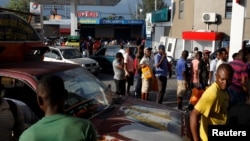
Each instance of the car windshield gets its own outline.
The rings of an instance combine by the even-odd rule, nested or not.
[[[83,56],[80,51],[79,51],[76,49],[61,49],[62,54],[65,59],[81,58],[83,58]]]
[[[112,104],[112,93],[111,89],[102,82],[95,77],[82,67],[78,67],[78,68],[68,70],[60,72],[55,73],[54,75],[58,75],[59,76],[64,80],[64,83],[65,87],[69,94],[65,102],[65,108],[67,113],[72,115],[79,116],[87,118],[89,118],[102,111],[110,105]],[[82,110],[80,109],[84,109],[84,113]]]

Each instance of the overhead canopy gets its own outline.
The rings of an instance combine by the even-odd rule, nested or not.
[[[183,31],[182,34],[182,38],[185,40],[209,40],[207,41],[221,40],[222,38],[222,33],[220,32],[208,32],[204,31],[206,32],[192,31]]]
[[[80,45],[80,43],[78,42],[67,42],[66,41],[65,46],[75,47],[79,47]]]
[[[114,6],[118,4],[121,0],[73,0],[71,1],[75,1],[76,4],[79,5],[97,6]],[[38,2],[39,4],[46,5],[70,5],[71,0],[31,0],[34,2]]]

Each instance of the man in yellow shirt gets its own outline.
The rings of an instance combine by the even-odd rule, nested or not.
[[[194,141],[207,141],[208,139],[208,125],[222,125],[226,124],[228,114],[229,98],[228,94],[227,93],[227,89],[229,85],[232,80],[233,75],[233,71],[232,67],[228,64],[221,64],[218,68],[216,74],[216,82],[215,82],[208,88],[206,90],[198,101],[190,115],[190,125],[192,134]]]

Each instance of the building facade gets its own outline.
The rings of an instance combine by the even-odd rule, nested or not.
[[[169,33],[166,34],[171,37],[182,38],[182,32],[190,30],[194,31],[201,30],[208,30],[216,32],[221,32],[224,34],[223,37],[224,40],[229,40],[230,38],[231,20],[233,0],[205,0],[207,1],[201,0],[173,0],[172,11],[173,13],[172,26],[166,28],[170,28]],[[245,7],[244,21],[244,25],[243,30],[244,28],[243,40],[249,40],[250,38],[250,26],[250,3],[246,0],[240,0],[240,4]],[[216,21],[214,22],[209,23],[205,23],[202,19],[203,13],[216,13]]]
[[[173,56],[175,58],[179,58],[181,54],[181,51],[185,49],[192,52],[194,47],[198,47],[200,51],[207,49],[213,52],[215,50],[221,47],[225,47],[236,46],[236,49],[231,49],[235,52],[239,50],[243,46],[245,46],[245,43],[250,43],[250,2],[246,0],[181,0],[172,0],[171,11],[171,18],[169,22],[161,23],[154,23],[155,27],[155,33],[152,33],[152,46],[157,46],[157,42],[160,45],[162,42],[159,36],[157,36],[158,29],[160,29],[160,32],[164,32],[160,36],[166,36],[166,44],[169,55]],[[164,26],[164,30],[162,30],[162,26]],[[237,32],[237,30],[241,31],[243,32]]]

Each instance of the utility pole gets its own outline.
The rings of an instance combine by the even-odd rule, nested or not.
[[[157,9],[157,0],[155,0],[155,12]]]
[[[136,17],[134,18],[138,19],[138,5],[137,7],[138,3],[137,2],[136,7]]]

